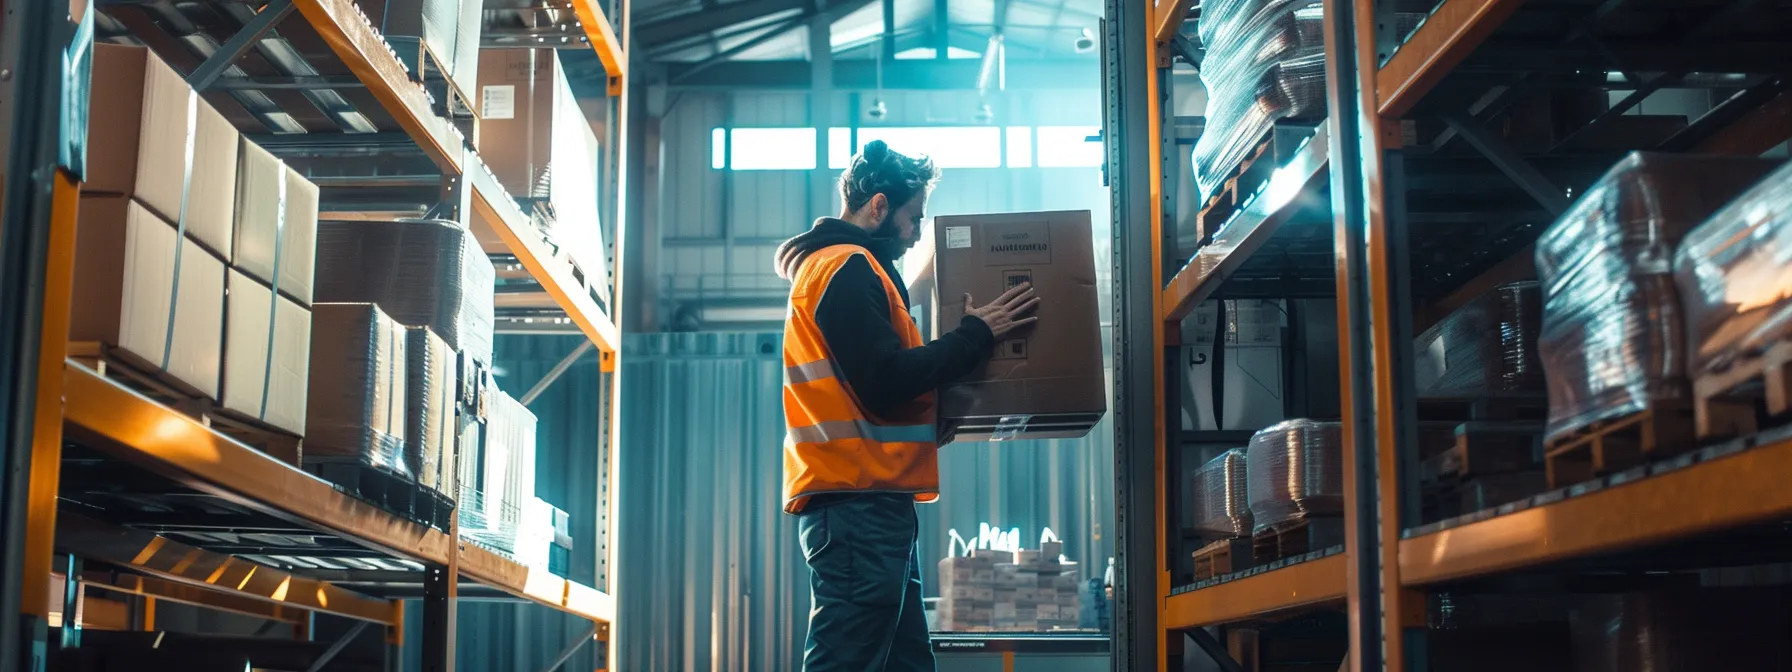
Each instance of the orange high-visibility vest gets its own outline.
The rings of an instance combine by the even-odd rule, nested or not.
[[[892,323],[906,349],[925,345],[895,283],[866,248],[843,243],[818,250],[804,260],[793,281],[784,336],[784,407],[787,429],[784,445],[785,511],[798,514],[811,496],[832,493],[884,492],[912,494],[918,502],[936,501],[939,488],[934,393],[928,393],[899,407],[887,417],[875,417],[859,402],[836,367],[814,314],[835,273],[853,256],[863,256],[883,282]]]

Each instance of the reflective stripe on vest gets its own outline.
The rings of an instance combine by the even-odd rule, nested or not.
[[[869,252],[860,246],[838,245],[814,251],[795,274],[784,336],[784,410],[787,432],[784,444],[785,510],[798,513],[813,493],[884,492],[913,494],[920,501],[932,501],[938,493],[937,438],[932,392],[877,417],[866,411],[834,362],[814,313],[836,272],[855,256],[868,260],[882,282],[890,308],[890,319],[904,349],[925,345],[893,280]]]

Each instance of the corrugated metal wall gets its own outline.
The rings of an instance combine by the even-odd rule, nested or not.
[[[627,622],[618,670],[786,671],[798,667],[809,606],[808,577],[795,536],[794,519],[781,513],[781,339],[777,333],[632,334],[625,338],[623,443],[625,447],[622,531],[624,545],[619,577],[627,592],[619,617]],[[979,521],[1019,528],[1032,536],[1048,525],[1065,538],[1067,555],[1103,570],[1112,549],[1112,432],[1106,421],[1084,440],[947,446],[942,453],[942,503],[922,507],[922,558],[930,567],[943,554],[947,527],[975,530]]]

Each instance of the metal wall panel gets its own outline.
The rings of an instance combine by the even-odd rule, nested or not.
[[[636,334],[625,336],[623,441],[629,486],[624,489],[622,584],[631,587],[618,616],[630,622],[617,670],[791,670],[799,663],[809,607],[808,578],[795,535],[795,519],[782,513],[781,337],[773,333],[696,333],[692,334]],[[974,532],[979,521],[1020,528],[1030,537],[1047,525],[1066,540],[1066,554],[1100,572],[1112,550],[1112,431],[1105,421],[1085,440],[951,445],[942,450],[942,503],[922,506],[921,549],[930,594],[935,592],[932,568],[944,551],[948,527]]]

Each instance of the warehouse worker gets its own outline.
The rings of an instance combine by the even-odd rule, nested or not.
[[[973,308],[972,297],[964,296],[966,314],[956,329],[926,344],[909,314],[910,299],[895,262],[917,242],[927,196],[939,173],[930,159],[906,157],[877,140],[866,145],[839,181],[845,209],[839,218],[824,218],[777,249],[778,275],[793,282],[784,337],[784,405],[788,432],[784,444],[785,512],[798,515],[799,537],[811,574],[813,605],[803,668],[808,672],[935,669],[922,601],[915,503],[936,500],[939,488],[934,390],[973,371],[990,356],[997,338],[1038,318],[1027,316],[1039,303],[1029,285],[1017,286],[987,305]]]

